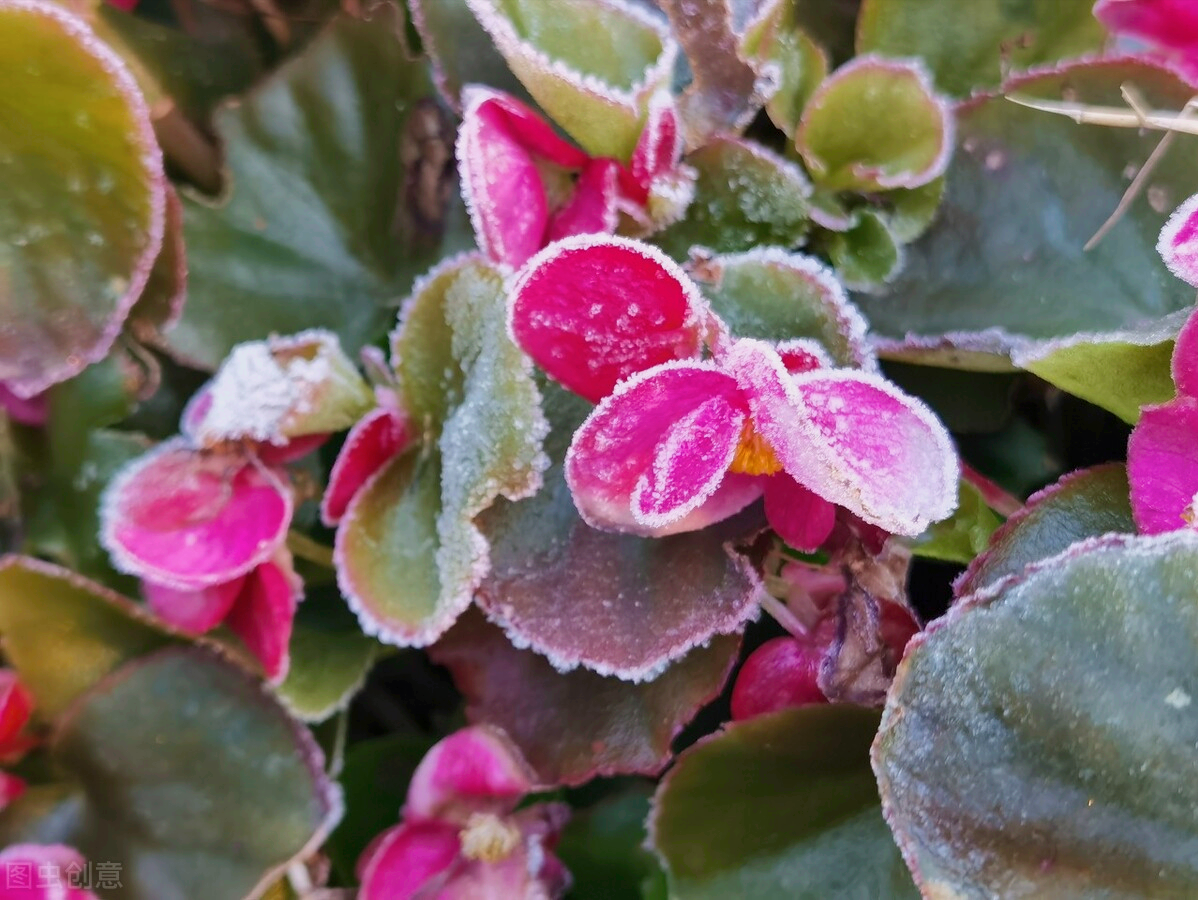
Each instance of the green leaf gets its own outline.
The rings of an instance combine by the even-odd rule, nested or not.
[[[781,252],[774,248],[763,248],[740,254],[712,257],[695,262],[690,273],[715,311],[735,335],[774,341],[808,338],[816,339],[839,366],[873,367],[876,363],[866,337],[866,323],[847,298],[832,272],[812,257]]]
[[[607,798],[584,810],[575,810],[563,831],[555,853],[564,863],[575,880],[569,896],[574,900],[612,900],[640,897],[643,883],[655,877],[660,868],[654,856],[644,848],[646,834],[645,821],[650,805],[650,791],[647,785],[635,785],[627,790]]]
[[[806,103],[818,85],[827,77],[829,66],[828,54],[798,25],[796,0],[785,0],[776,4],[754,22],[742,41],[742,51],[759,65],[772,64],[778,68],[780,87],[766,103],[765,108],[771,120],[789,138],[793,138]]]
[[[48,718],[57,716],[110,673],[125,663],[180,639],[157,624],[138,604],[70,571],[27,557],[9,556],[0,561],[0,630],[5,654],[35,697],[38,715]]]
[[[667,868],[671,899],[696,900],[736,897],[750,900],[786,897],[798,900],[893,900],[919,897],[880,812],[876,786],[868,765],[868,747],[878,725],[877,711],[838,704],[787,710],[731,725],[685,752],[659,786],[650,822],[651,842]]]
[[[860,209],[853,214],[856,220],[846,231],[826,232],[822,240],[841,280],[850,289],[872,293],[880,290],[899,273],[903,264],[903,254],[883,215],[871,209]]]
[[[540,447],[547,430],[529,360],[508,337],[503,275],[478,256],[454,258],[423,280],[406,306],[392,343],[406,408],[430,442],[390,462],[354,499],[337,534],[338,576],[342,589],[368,632],[390,643],[423,646],[441,635],[470,603],[488,567],[487,542],[472,521],[500,496],[516,501],[538,490],[547,461]]]
[[[63,719],[50,748],[57,763],[80,786],[77,797],[39,821],[25,814],[20,800],[0,814],[0,843],[31,839],[68,843],[91,861],[119,861],[122,889],[105,895],[133,900],[161,900],[165,897],[255,897],[294,860],[316,850],[341,814],[340,791],[325,777],[320,752],[307,730],[290,718],[255,679],[214,653],[194,647],[174,647],[128,664],[80,698]]]
[[[897,57],[920,57],[933,72],[938,89],[957,96],[967,96],[976,89],[997,86],[1006,72],[1100,51],[1106,39],[1106,31],[1091,14],[1092,0],[970,0],[969,15],[961,15],[960,0],[863,0],[858,18],[857,52]]]
[[[380,5],[369,22],[340,16],[303,52],[241,100],[224,106],[215,116],[231,180],[227,195],[215,206],[191,198],[185,202],[185,231],[190,263],[188,303],[181,321],[168,338],[175,352],[201,366],[213,369],[236,343],[320,326],[335,331],[349,354],[378,337],[391,314],[387,309],[409,289],[415,276],[446,252],[466,244],[451,223],[445,204],[419,193],[426,180],[413,178],[401,158],[422,166],[421,139],[447,142],[424,62],[410,60],[397,33],[403,27],[392,5]]]
[[[650,98],[657,89],[668,87],[678,49],[662,19],[629,4],[604,0],[469,0],[469,5],[512,70],[543,110],[590,154],[628,161],[640,134]]]
[[[467,0],[409,0],[412,19],[421,39],[424,51],[429,55],[438,87],[456,110],[461,110],[461,89],[468,84],[483,84],[524,99],[527,94],[470,9]]]
[[[1095,898],[1188,897],[1198,892],[1198,782],[1198,720],[1191,707],[1198,690],[1198,536],[1187,530],[1153,537],[1110,536],[1081,543],[1026,570],[1023,577],[959,603],[944,622],[909,645],[890,694],[872,754],[888,819],[926,896]]]
[[[921,557],[963,564],[968,564],[985,549],[990,537],[1002,522],[1001,518],[987,506],[980,492],[968,482],[961,480],[959,487],[958,507],[950,518],[932,525],[921,535],[915,539],[912,548],[914,554]]]
[[[796,135],[796,145],[814,181],[826,190],[870,191],[920,187],[943,173],[951,153],[951,114],[944,99],[936,95],[923,67],[909,60],[889,60],[878,57],[859,57],[824,79],[806,104]]]
[[[1006,577],[1020,574],[1028,565],[1058,554],[1077,541],[1110,533],[1134,534],[1137,530],[1132,517],[1126,468],[1123,464],[1108,464],[1071,473],[1028,499],[1026,506],[1011,517],[1005,525],[994,533],[989,546],[970,566],[954,586],[956,596],[973,593],[996,583]]]
[[[946,179],[942,176],[920,187],[908,189],[897,189],[881,196],[887,209],[886,223],[894,240],[900,244],[910,243],[922,235],[930,226],[938,210],[944,194]]]
[[[320,722],[346,707],[363,684],[376,656],[378,644],[360,631],[357,622],[335,590],[326,588],[309,589],[304,601],[298,608],[289,645],[290,664],[286,678],[277,690],[281,700],[294,715],[307,722]]]
[[[811,189],[807,179],[796,165],[751,142],[735,138],[717,138],[689,155],[685,161],[697,171],[695,195],[683,219],[653,237],[652,241],[676,259],[685,260],[693,246],[699,245],[717,252],[740,252],[763,245],[794,246],[802,239],[808,229],[808,207],[806,199]]]
[[[22,87],[10,92],[0,111],[0,169],[5,187],[0,197],[0,308],[4,309],[5,326],[0,332],[0,380],[24,394],[36,393],[75,374],[106,355],[145,284],[164,237],[165,181],[148,109],[128,68],[79,20],[51,3],[0,1],[0,83]]]
[[[1130,397],[1159,398],[1161,381],[1153,360],[1164,356],[1157,346],[1173,337],[1194,299],[1193,289],[1170,274],[1154,247],[1169,208],[1198,190],[1198,172],[1188,159],[1197,139],[1185,135],[1152,175],[1157,209],[1144,198],[1137,200],[1108,235],[1090,252],[1082,247],[1118,205],[1127,186],[1124,169],[1145,160],[1158,139],[1132,130],[1085,126],[1030,110],[997,96],[961,107],[958,117],[958,147],[938,217],[921,239],[907,246],[905,268],[882,294],[857,298],[884,356],[969,368],[1001,369],[1023,361],[1070,385],[1092,378],[1088,398],[1127,412]],[[1027,76],[1008,85],[1009,90],[1031,95],[1060,97],[1065,89],[1081,103],[1121,103],[1120,85],[1135,84],[1154,108],[1180,108],[1193,92],[1178,77],[1143,62],[1097,61],[1070,65],[1061,72]],[[1142,351],[1150,358],[1124,375],[1123,365]],[[1127,383],[1112,386],[1112,372]]]

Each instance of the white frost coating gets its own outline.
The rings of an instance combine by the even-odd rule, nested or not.
[[[1177,251],[1177,238],[1181,231],[1198,212],[1198,194],[1190,197],[1173,212],[1160,233],[1156,248],[1172,274],[1193,286],[1198,287],[1198,236],[1191,236],[1182,247],[1186,252],[1185,257]]]
[[[528,285],[540,275],[543,268],[556,264],[567,254],[586,250],[593,247],[616,247],[654,262],[666,276],[674,280],[681,288],[688,307],[687,318],[677,327],[683,329],[699,327],[710,313],[708,305],[697,286],[681,267],[656,247],[633,239],[613,235],[587,234],[568,237],[549,244],[526,262],[510,281],[507,290],[509,301],[507,307],[507,335],[517,345],[514,328],[515,309]],[[580,290],[580,304],[586,300],[585,293]]]
[[[498,91],[480,85],[467,85],[462,92],[464,106],[462,123],[455,144],[461,193],[474,233],[483,253],[494,260],[507,259],[507,249],[504,245],[502,232],[498,228],[493,235],[487,225],[495,220],[495,210],[488,200],[486,174],[475,163],[484,156],[481,135],[483,121],[478,110],[484,103],[503,97]],[[417,282],[413,289],[413,296],[418,295],[433,273],[444,268],[445,260]]]
[[[1191,705],[1192,699],[1190,695],[1180,687],[1177,687],[1164,697],[1165,704],[1179,711],[1186,708]]]
[[[259,442],[284,443],[285,439],[280,432],[282,423],[300,398],[300,391],[277,362],[264,340],[235,346],[213,380],[210,395],[212,399],[210,408],[196,429],[197,441],[208,447],[225,440],[248,438]]]
[[[115,303],[113,311],[92,346],[77,349],[55,367],[43,371],[39,376],[9,375],[0,367],[0,377],[12,392],[23,399],[29,399],[57,383],[77,374],[89,365],[104,358],[121,332],[128,315],[140,297],[149,279],[154,262],[162,248],[166,226],[167,183],[164,171],[162,154],[153,129],[150,110],[132,73],[120,56],[99,39],[83,20],[52,3],[27,0],[0,0],[0,11],[15,10],[31,13],[52,20],[110,76],[134,120],[138,159],[146,178],[149,197],[149,218],[146,229],[146,245],[133,264],[125,290]]]
[[[827,77],[816,89],[807,103],[807,110],[817,110],[828,92],[834,89],[843,78],[865,68],[879,69],[897,74],[901,72],[914,76],[921,89],[937,110],[941,124],[941,141],[937,153],[926,167],[917,171],[888,175],[876,164],[857,163],[851,166],[854,175],[868,177],[884,189],[915,188],[924,185],[943,174],[946,170],[955,145],[956,128],[954,115],[947,100],[937,93],[931,75],[923,61],[918,58],[892,58],[871,54],[863,54],[842,65]],[[797,149],[813,168],[819,168],[822,164],[806,143],[806,115],[796,134]]]
[[[871,372],[879,372],[877,357],[869,343],[866,320],[856,306],[848,297],[835,272],[818,259],[802,254],[789,252],[779,247],[759,247],[745,252],[714,257],[704,263],[718,278],[724,269],[750,264],[757,264],[794,273],[814,286],[828,316],[835,322],[838,332],[847,344],[853,363],[861,369]]]
[[[1081,345],[1108,343],[1123,343],[1135,346],[1151,346],[1175,338],[1186,320],[1193,311],[1192,306],[1168,314],[1159,319],[1107,332],[1083,332],[1056,339],[1030,339],[1015,335],[1007,335],[1012,342],[1010,356],[1015,366],[1025,368],[1055,353]]]
[[[427,272],[416,279],[410,293],[400,304],[396,326],[389,335],[389,343],[391,350],[391,367],[398,371],[401,356],[399,347],[406,329],[408,319],[425,292],[432,288],[443,278],[472,263],[492,266],[501,272],[506,268],[488,260],[479,251],[464,251],[443,259]]]

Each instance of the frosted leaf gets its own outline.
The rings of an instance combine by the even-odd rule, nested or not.
[[[373,394],[331,332],[314,330],[287,337],[238,344],[231,352],[207,388],[206,408],[186,415],[188,429],[202,446],[214,446],[226,441],[246,440],[281,445],[293,438],[342,430],[353,424],[375,404]]]

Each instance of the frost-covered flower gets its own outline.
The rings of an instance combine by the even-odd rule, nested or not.
[[[529,261],[512,288],[511,328],[516,341],[550,376],[598,405],[575,433],[566,458],[566,478],[581,515],[593,526],[656,536],[694,530],[735,513],[763,493],[770,525],[792,546],[814,549],[831,533],[837,505],[889,533],[914,534],[952,512],[956,499],[957,463],[949,435],[926,407],[873,373],[827,367],[827,357],[815,342],[797,341],[776,345],[759,340],[731,338],[678,266],[650,247],[619,238],[591,237],[560,241]],[[711,358],[701,356],[704,342],[713,349]]]
[[[613,232],[624,223],[627,230],[644,234],[675,220],[685,209],[693,193],[694,172],[679,163],[682,147],[675,110],[668,94],[659,94],[650,106],[648,120],[628,165],[611,158],[592,157],[558,136],[547,122],[515,98],[489,88],[473,86],[464,91],[465,111],[457,145],[462,188],[480,248],[494,261],[518,267],[548,243],[570,235]]]
[[[321,518],[325,525],[333,528],[341,521],[354,497],[374,474],[417,439],[417,434],[394,391],[386,387],[376,387],[376,395],[379,405],[360,419],[349,431],[329,475],[328,481],[321,503]]]
[[[148,605],[165,621],[189,633],[200,634],[224,623],[240,636],[274,682],[286,676],[291,626],[303,589],[284,544],[295,503],[286,464],[316,449],[331,432],[355,422],[374,402],[370,390],[328,332],[307,332],[293,337],[238,345],[210,384],[199,391],[182,415],[182,436],[166,442],[128,465],[111,483],[103,500],[101,538],[118,569],[140,577]]]
[[[462,729],[433,746],[414,773],[402,813],[403,822],[377,836],[358,859],[359,900],[408,900],[416,897],[449,900],[499,897],[512,900],[548,900],[562,895],[570,884],[570,875],[551,850],[568,816],[568,808],[558,803],[542,803],[515,810],[524,796],[534,789],[534,775],[502,732],[481,725]]]

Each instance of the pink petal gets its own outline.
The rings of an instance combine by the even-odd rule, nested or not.
[[[387,462],[408,446],[416,437],[406,417],[394,410],[384,407],[379,407],[360,420],[350,431],[332,468],[321,503],[321,518],[325,525],[333,527],[341,520],[350,502],[367,480]]]
[[[573,196],[564,206],[550,217],[546,237],[546,243],[571,236],[595,233],[613,233],[618,225],[618,206],[620,198],[618,183],[620,165],[615,160],[602,158],[590,160],[583,169],[575,183]]]
[[[473,726],[462,729],[443,739],[430,749],[416,770],[409,785],[404,817],[410,821],[437,819],[462,823],[474,812],[508,813],[534,787],[533,774],[519,752],[501,731],[484,726]]]
[[[622,187],[630,200],[641,205],[647,203],[650,186],[654,179],[667,173],[677,165],[682,153],[682,138],[672,97],[669,93],[662,91],[651,99],[646,125],[639,138],[622,182]]]
[[[556,136],[547,123],[512,97],[473,86],[462,93],[466,107],[456,146],[463,194],[480,247],[492,259],[517,268],[544,245],[549,216],[549,201],[536,158],[567,168],[581,168],[588,160],[587,155]]]
[[[101,539],[119,569],[159,585],[191,589],[219,584],[243,575],[271,556],[284,539],[291,518],[292,498],[276,474],[243,455],[193,451],[178,439],[167,442],[127,466],[107,488],[102,504]]]
[[[816,550],[827,540],[835,524],[836,516],[836,506],[814,494],[785,473],[780,473],[766,479],[764,490],[765,514],[772,529],[790,546],[796,549],[811,552]]]
[[[146,581],[142,581],[142,592],[150,607],[159,618],[175,627],[192,634],[201,634],[213,628],[225,619],[242,589],[246,576],[241,576],[230,581],[197,589],[178,589]]]
[[[14,844],[0,852],[0,900],[97,900],[96,895],[89,890],[73,887],[71,882],[86,879],[87,861],[76,849],[63,845]]]
[[[491,862],[481,860],[464,862],[455,869],[443,888],[435,894],[435,900],[522,900],[547,900],[561,896],[570,883],[569,874],[557,859],[549,854],[557,865],[551,866],[552,876],[547,879],[529,871],[534,860],[542,859],[542,854],[522,845],[502,860]],[[543,862],[540,871],[547,871]]]
[[[833,368],[833,361],[818,340],[800,338],[778,343],[775,348],[786,370],[793,375],[824,368]]]
[[[302,589],[302,584],[290,569],[289,561],[284,565],[273,560],[259,566],[246,578],[244,586],[228,614],[226,623],[260,662],[269,682],[278,684],[286,677],[289,663],[288,651],[296,609]]]
[[[1133,36],[1150,41],[1163,47],[1178,50],[1192,50],[1198,47],[1198,6],[1190,0],[1098,0],[1093,9],[1093,15],[1109,29],[1116,34]]]
[[[210,379],[200,388],[192,396],[184,408],[180,420],[180,433],[193,445],[199,445],[198,431],[204,419],[211,410],[213,399],[212,389],[213,383]]]
[[[357,900],[409,900],[418,896],[434,897],[438,894],[421,891],[431,881],[449,870],[458,858],[460,848],[457,825],[433,821],[407,823],[391,828],[372,841],[359,859],[356,872],[361,885]]]
[[[792,636],[784,636],[769,640],[756,649],[745,661],[736,679],[731,696],[731,714],[733,720],[742,720],[787,708],[828,702],[816,681],[825,649],[813,642],[804,642]]]
[[[609,394],[620,380],[657,364],[699,356],[706,306],[696,288],[675,263],[650,246],[622,238],[582,236],[555,243],[534,257],[521,273],[512,290],[511,329],[514,339],[549,375],[574,392],[594,402]]]
[[[719,488],[735,455],[748,411],[735,380],[708,362],[674,362],[642,372],[625,381],[593,411],[575,433],[566,458],[565,476],[581,515],[592,526],[659,536],[697,528],[714,520],[707,517],[698,525],[692,516]]]
[[[1175,210],[1161,231],[1157,246],[1157,250],[1172,273],[1177,277],[1194,286],[1198,286],[1198,194],[1191,197]]]
[[[875,375],[849,370],[821,370],[790,377],[776,352],[762,341],[740,340],[728,352],[724,360],[750,398],[755,430],[772,446],[786,472],[811,491],[890,533],[918,534],[930,523],[949,516],[956,504],[958,464],[950,437],[935,417],[924,405]]]
[[[26,398],[16,395],[0,381],[0,408],[15,422],[26,426],[39,427],[45,425],[48,417],[48,406],[45,393],[30,398]]]
[[[318,433],[296,437],[280,445],[269,443],[259,444],[256,449],[257,456],[266,466],[281,466],[300,459],[320,448],[331,436],[327,433]]]
[[[1184,517],[1198,489],[1198,443],[1194,440],[1198,432],[1198,397],[1180,396],[1167,404],[1145,407],[1130,438],[1128,448],[1128,474],[1133,517],[1142,534],[1154,534],[1176,530],[1192,524]]]
[[[0,758],[5,756],[17,749],[25,749],[26,743],[19,737],[31,715],[34,703],[32,695],[20,682],[16,672],[11,669],[0,669]]]
[[[7,772],[0,771],[0,811],[17,799],[25,792],[27,786],[24,780]]]
[[[1177,337],[1172,359],[1172,375],[1179,394],[1198,397],[1198,312],[1194,312],[1187,320]]]

